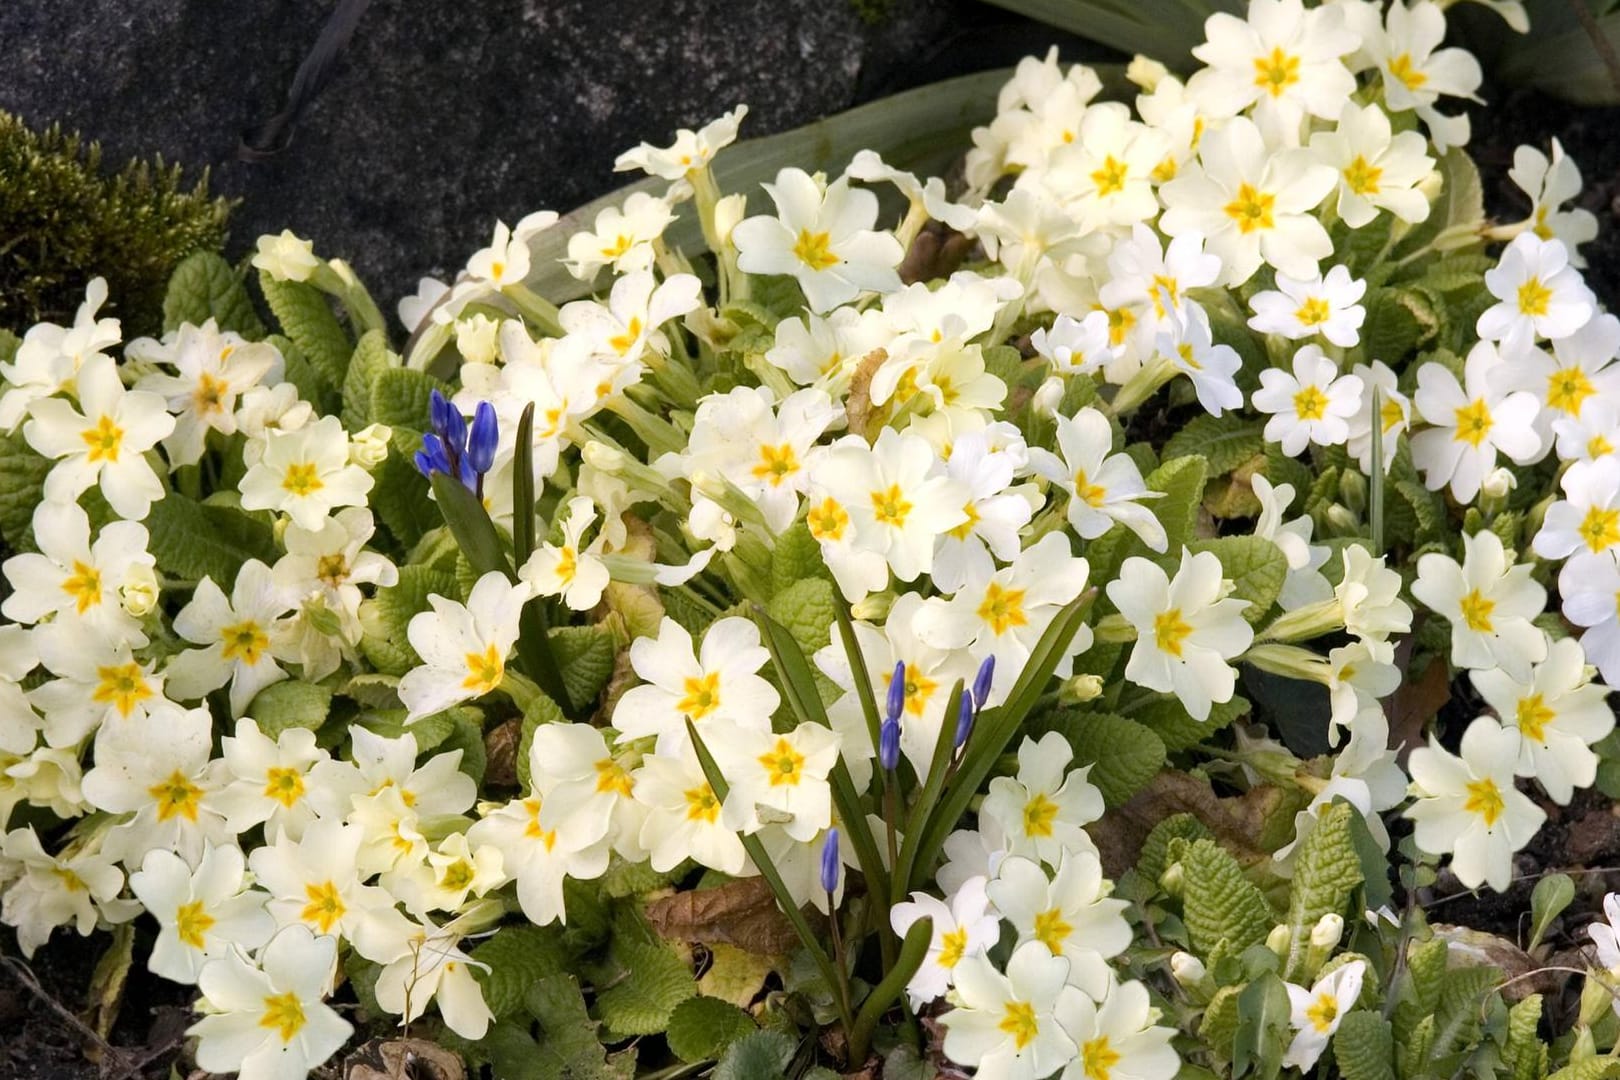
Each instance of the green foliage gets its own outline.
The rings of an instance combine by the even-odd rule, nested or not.
[[[1074,752],[1073,767],[1090,766],[1088,778],[1099,790],[1109,807],[1121,805],[1144,786],[1165,764],[1165,745],[1154,732],[1128,718],[1106,713],[1063,712],[1054,715],[1043,724],[1032,725],[1031,738],[1042,725],[1059,732],[1067,739]]]
[[[379,330],[371,330],[362,335],[348,363],[341,386],[342,402],[341,418],[344,426],[349,432],[357,432],[373,422],[373,387],[383,372],[400,366],[400,357],[389,351],[386,336]],[[425,426],[425,419],[419,416],[409,427],[419,430]]]
[[[571,974],[555,973],[536,980],[523,997],[527,1008],[539,1023],[539,1038],[530,1064],[538,1077],[572,1080],[627,1080],[634,1075],[636,1054],[634,1049],[606,1056],[597,1033],[598,1024],[589,1017],[577,980]]]
[[[1264,942],[1268,934],[1278,921],[1270,905],[1257,887],[1245,877],[1233,856],[1213,840],[1201,839],[1172,845],[1169,856],[1182,866],[1184,886],[1183,906],[1185,923],[1193,946],[1200,955],[1207,956],[1223,943],[1236,952]]]
[[[774,595],[766,606],[767,614],[789,631],[807,657],[829,643],[835,616],[833,586],[822,577],[800,579]]]
[[[670,948],[662,944],[625,940],[625,935],[616,935],[612,949],[613,960],[620,966],[618,979],[598,994],[597,1005],[603,1024],[617,1036],[647,1035],[662,1032],[669,1024],[676,1007],[696,994],[696,984],[686,962]]]
[[[1287,559],[1274,542],[1258,536],[1232,536],[1191,542],[1186,546],[1194,552],[1212,551],[1220,560],[1225,577],[1233,582],[1232,597],[1250,603],[1243,613],[1250,623],[1260,621],[1271,609],[1281,591],[1288,569]]]
[[[1344,915],[1351,895],[1362,882],[1361,865],[1352,835],[1353,806],[1340,800],[1323,809],[1315,826],[1300,846],[1294,869],[1287,922],[1290,936],[1285,971],[1290,977],[1296,976],[1304,962],[1312,929],[1323,916],[1330,914]]]
[[[360,646],[372,665],[385,674],[402,675],[421,660],[410,646],[407,635],[410,617],[429,608],[427,597],[431,594],[455,596],[455,580],[451,573],[417,564],[400,567],[398,584],[378,590],[374,599],[361,609],[366,631]]]
[[[1188,842],[1204,839],[1213,839],[1213,833],[1191,813],[1172,814],[1156,824],[1149,833],[1143,844],[1136,869],[1146,879],[1156,884],[1169,864],[1168,850],[1172,842],[1178,839]]]
[[[35,548],[32,535],[32,517],[45,479],[52,467],[51,461],[36,453],[19,432],[8,436],[0,436],[0,539],[14,551],[29,551]]]
[[[291,728],[320,729],[329,714],[333,693],[328,687],[291,679],[275,683],[256,694],[245,714],[256,720],[262,733],[270,739],[276,739],[282,731]]]
[[[178,330],[185,323],[199,326],[212,318],[221,331],[233,331],[250,340],[264,338],[265,328],[254,308],[241,274],[220,256],[212,252],[202,251],[187,257],[175,270],[169,281],[163,304],[163,328],[166,333]]]
[[[71,325],[88,281],[97,275],[107,278],[110,304],[101,313],[120,317],[125,338],[159,333],[163,326],[164,291],[173,269],[192,253],[221,249],[231,202],[209,197],[206,170],[189,192],[183,188],[181,168],[165,166],[161,160],[131,162],[115,174],[104,170],[100,148],[54,126],[40,133],[29,130],[17,116],[0,111],[0,236],[5,255],[0,260],[0,324],[20,330],[40,320]]]
[[[145,523],[150,536],[150,551],[167,574],[196,581],[207,575],[228,594],[242,564],[252,558],[272,565],[279,555],[271,527],[263,519],[229,505],[201,503],[172,491],[153,505]]]
[[[596,700],[614,670],[615,646],[612,631],[600,625],[562,627],[551,631],[549,641],[561,673],[564,686],[575,708],[584,708]]]
[[[755,1022],[746,1012],[727,1001],[710,997],[692,997],[680,1003],[670,1016],[667,1037],[671,1050],[684,1061],[695,1062],[719,1058],[731,1044],[757,1029]]]
[[[1264,424],[1259,420],[1250,419],[1235,411],[1229,411],[1218,417],[1202,414],[1192,419],[1166,442],[1163,453],[1166,460],[1189,456],[1204,456],[1211,476],[1219,476],[1229,472],[1264,451],[1265,444],[1261,433]]]
[[[567,971],[569,957],[558,928],[527,925],[505,926],[471,951],[470,958],[490,967],[487,972],[474,968],[476,976],[482,984],[487,1005],[498,1018],[512,1016],[524,1007],[530,986],[546,977]]]
[[[1363,1010],[1352,1012],[1344,1017],[1332,1041],[1334,1059],[1345,1080],[1395,1080],[1393,1057],[1393,1039],[1389,1026],[1379,1014]]]
[[[819,545],[803,522],[798,522],[776,538],[771,557],[771,579],[773,594],[809,578],[818,577],[831,581],[831,572],[827,567],[821,553]]]
[[[794,1040],[780,1031],[762,1030],[746,1035],[730,1044],[713,1073],[714,1080],[781,1080],[794,1053]]]
[[[322,394],[311,400],[320,401],[336,395],[343,385],[349,360],[355,348],[354,343],[333,312],[326,294],[305,282],[277,280],[265,271],[259,274],[260,287],[283,333],[296,345],[299,352],[309,363],[320,381]]]
[[[1507,1031],[1502,1050],[1502,1061],[1510,1070],[1511,1080],[1537,1080],[1546,1074],[1548,1050],[1537,1034],[1542,1012],[1542,995],[1532,993],[1509,1009]]]
[[[1192,718],[1178,698],[1169,694],[1153,694],[1145,697],[1137,707],[1128,710],[1130,717],[1157,734],[1168,752],[1174,753],[1201,743],[1248,713],[1251,707],[1247,699],[1236,695],[1229,702],[1213,704],[1209,717],[1202,721]]]

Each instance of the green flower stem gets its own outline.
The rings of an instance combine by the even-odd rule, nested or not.
[[[954,774],[953,763],[955,724],[964,690],[964,682],[958,679],[947,700],[945,715],[931,760],[928,778],[912,805],[904,833],[905,840],[892,876],[891,906],[904,901],[915,884],[918,868],[917,856],[928,823],[941,794]]]
[[[888,973],[863,1003],[848,1040],[849,1054],[847,1065],[858,1070],[865,1062],[872,1033],[882,1016],[902,994],[926,957],[933,931],[932,919],[925,916],[913,924],[905,936],[896,962],[888,968]]]
[[[880,744],[881,721],[868,667],[854,630],[852,617],[847,602],[842,593],[834,589],[834,608],[839,634],[849,666],[856,693],[870,734],[872,749],[875,754]]]
[[[1385,483],[1381,389],[1374,387],[1370,415],[1372,424],[1370,494],[1370,533],[1372,555],[1381,556],[1385,553],[1385,534],[1384,517]]]
[[[754,835],[740,835],[740,839],[751,860],[769,885],[780,907],[835,996],[835,1003],[846,1031],[853,1031],[854,1025],[846,973],[836,969],[758,838]],[[730,792],[722,772],[689,718],[686,727],[703,772],[714,795],[723,803]]]
[[[532,401],[525,406],[521,415],[516,435],[513,488],[514,539],[514,561],[519,571],[526,564],[536,545],[534,511],[536,499],[533,477],[533,424],[536,405]]]
[[[551,336],[562,337],[565,332],[561,323],[557,307],[521,283],[504,287],[500,293],[515,305],[523,316]]]

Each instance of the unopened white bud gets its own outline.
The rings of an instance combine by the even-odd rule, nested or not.
[[[1082,703],[1091,701],[1101,696],[1104,686],[1102,678],[1094,674],[1076,675],[1065,681],[1060,688],[1060,695],[1065,702]]]
[[[1163,64],[1146,56],[1139,54],[1133,57],[1126,70],[1126,76],[1129,81],[1150,93],[1156,88],[1157,84],[1169,74],[1167,67]]]
[[[1494,499],[1504,499],[1518,486],[1516,476],[1507,467],[1498,467],[1485,477],[1481,485],[1481,491],[1487,497]]]
[[[369,472],[374,469],[386,459],[389,453],[392,430],[388,425],[373,423],[352,436],[349,446],[349,456],[351,463],[358,465]]]
[[[582,450],[583,459],[594,468],[609,473],[623,472],[628,463],[623,453],[598,441],[586,442]]]
[[[851,609],[852,616],[856,619],[871,622],[880,622],[885,619],[897,598],[894,593],[885,591],[871,594],[854,604]]]
[[[125,579],[119,590],[120,604],[127,613],[136,618],[143,618],[156,607],[160,596],[160,588],[152,566],[135,563],[128,568]]]
[[[464,360],[469,363],[492,364],[496,361],[499,333],[501,321],[492,319],[480,312],[467,318],[458,320],[454,325],[456,345]]]
[[[1342,916],[1336,913],[1329,913],[1321,917],[1312,929],[1310,943],[1311,949],[1331,950],[1337,946],[1343,936],[1344,922]]]
[[[742,194],[732,194],[721,197],[716,203],[714,211],[714,228],[719,242],[723,244],[729,242],[732,231],[743,218],[746,212],[746,196]]]
[[[277,281],[307,281],[323,261],[313,255],[313,242],[301,239],[289,230],[284,230],[280,235],[261,235],[257,242],[257,252],[251,260],[252,266],[267,273]]]
[[[1065,387],[1062,378],[1054,375],[1047,378],[1035,392],[1031,401],[1032,407],[1038,415],[1049,417],[1054,415],[1063,399]]]
[[[1197,987],[1207,978],[1207,970],[1203,962],[1196,957],[1183,951],[1177,951],[1170,959],[1171,972],[1176,981],[1184,987]]]
[[[1288,925],[1278,925],[1267,935],[1266,944],[1269,949],[1278,955],[1286,957],[1289,951],[1291,938],[1291,933]]]

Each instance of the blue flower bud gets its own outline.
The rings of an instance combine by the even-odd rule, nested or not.
[[[458,411],[442,394],[439,390],[433,389],[430,395],[430,421],[432,429],[437,433],[443,436],[450,426],[452,415],[459,415]]]
[[[438,431],[444,441],[447,453],[452,461],[459,462],[465,451],[467,442],[467,424],[459,410],[452,405],[448,411],[446,425]]]
[[[486,474],[493,465],[498,439],[498,423],[493,405],[487,401],[481,401],[477,407],[467,440],[466,460],[476,474]]]
[[[976,711],[973,698],[965,694],[961,697],[956,727],[953,740],[953,748],[960,749],[966,743],[971,733],[975,718]]]
[[[900,746],[901,726],[897,719],[885,719],[880,727],[879,756],[880,766],[887,771],[894,770],[898,765],[900,754]]]
[[[418,450],[414,456],[414,463],[419,472],[425,477],[430,478],[435,470],[433,461],[424,451]]]
[[[971,694],[973,705],[975,709],[983,708],[988,698],[992,684],[995,664],[994,655],[985,658],[979,668],[972,685]]]
[[[839,884],[842,866],[839,851],[839,830],[835,827],[827,830],[821,857],[821,883],[825,891],[831,894],[836,892]]]
[[[896,665],[888,687],[886,717],[897,722],[904,708],[906,697],[906,688],[907,666],[904,661],[899,661]]]
[[[422,450],[415,455],[416,465],[423,475],[430,478],[435,471],[453,475],[454,473],[442,440],[435,433],[424,434]]]

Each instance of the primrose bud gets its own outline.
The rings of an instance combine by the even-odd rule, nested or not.
[[[1291,933],[1287,925],[1278,925],[1273,928],[1266,938],[1266,946],[1277,955],[1285,957],[1288,955],[1291,938]]]
[[[313,242],[299,238],[288,229],[277,235],[262,235],[257,240],[257,252],[251,260],[253,266],[268,273],[273,279],[280,281],[307,281],[317,268],[322,265],[322,261],[313,255]]]
[[[1197,987],[1208,977],[1207,968],[1199,958],[1183,951],[1177,951],[1170,959],[1170,971],[1178,984],[1188,988]]]
[[[863,621],[878,622],[885,619],[897,598],[893,592],[881,592],[871,594],[851,606],[852,618]]]
[[[1588,1026],[1582,1026],[1579,1031],[1575,1040],[1569,1051],[1568,1062],[1572,1066],[1579,1062],[1594,1058],[1597,1053],[1592,1029]]]
[[[360,466],[368,472],[380,465],[388,456],[392,431],[388,425],[373,423],[352,436],[349,447],[349,456],[352,463]]]
[[[1058,376],[1049,376],[1032,395],[1031,406],[1037,415],[1051,417],[1055,414],[1063,399],[1065,387],[1063,379]]]
[[[1071,677],[1062,684],[1059,689],[1060,698],[1065,702],[1079,704],[1091,701],[1101,696],[1104,686],[1102,678],[1094,674],[1085,674]]]
[[[481,364],[493,364],[496,357],[500,323],[481,313],[477,313],[454,323],[455,337],[457,348],[466,362]]]
[[[1126,70],[1126,79],[1150,93],[1156,88],[1157,84],[1170,74],[1167,67],[1160,62],[1138,53],[1129,63]]]
[[[1497,467],[1482,480],[1481,489],[1482,494],[1489,498],[1496,499],[1505,499],[1517,486],[1517,480],[1514,474],[1505,467]]]
[[[746,196],[742,194],[732,194],[721,197],[716,203],[714,211],[714,229],[719,243],[729,242],[732,230],[743,218],[746,212]]]
[[[1181,865],[1178,861],[1167,867],[1161,875],[1159,883],[1166,893],[1173,897],[1181,896],[1185,887],[1184,872]]]
[[[595,469],[608,473],[616,473],[624,471],[628,463],[625,454],[597,441],[591,441],[586,443],[582,450],[583,459]]]
[[[1329,913],[1321,917],[1313,927],[1310,938],[1310,947],[1331,950],[1338,945],[1343,935],[1344,923],[1342,916],[1336,913]]]
[[[128,568],[124,581],[119,590],[120,604],[127,613],[136,618],[143,618],[156,607],[160,594],[160,588],[152,566],[135,563]]]
[[[1352,535],[1360,528],[1360,517],[1348,507],[1340,503],[1334,503],[1328,507],[1325,513],[1326,524],[1329,530],[1336,535]]]
[[[1366,511],[1368,503],[1368,484],[1366,479],[1360,472],[1347,468],[1340,474],[1339,497],[1348,509],[1358,517]]]

